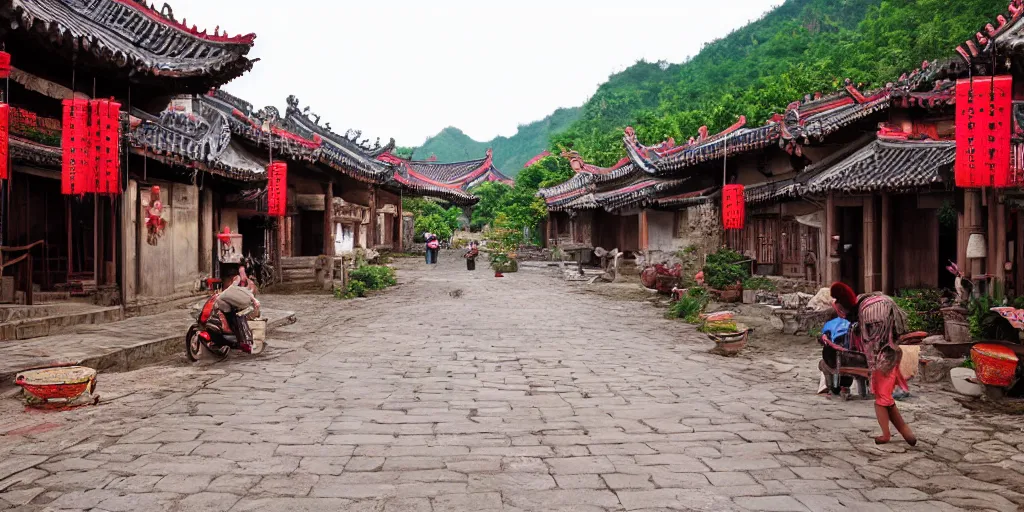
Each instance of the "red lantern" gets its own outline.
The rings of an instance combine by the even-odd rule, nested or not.
[[[11,56],[8,52],[0,51],[0,79],[6,79],[10,77],[11,71]]]
[[[743,185],[734,185],[725,185],[722,190],[722,209],[723,227],[727,230],[740,230],[744,228],[745,214],[745,206],[744,189]]]
[[[120,104],[111,100],[94,100],[89,103],[91,108],[90,131],[92,138],[91,147],[94,153],[96,177],[96,192],[106,194],[121,194],[120,165],[120,122],[119,118]]]
[[[63,157],[62,168],[62,193],[66,195],[78,195],[96,191],[95,159],[91,156],[89,125],[89,101],[80,99],[65,99],[63,103],[62,150]]]
[[[283,162],[272,162],[267,168],[267,173],[268,183],[267,187],[268,207],[268,215],[273,216],[282,217],[286,215],[287,205],[287,165]]]
[[[956,151],[955,178],[956,186],[964,188],[996,187],[1000,188],[1013,186],[1013,172],[1011,168],[1012,76],[992,76],[958,80],[956,91]]]
[[[9,176],[9,122],[10,109],[7,104],[0,104],[0,180],[7,179]]]

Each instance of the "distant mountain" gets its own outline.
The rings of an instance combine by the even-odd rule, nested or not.
[[[516,134],[510,137],[499,137],[487,142],[476,141],[455,127],[447,127],[414,150],[413,158],[423,160],[435,154],[440,162],[464,161],[482,158],[486,150],[491,147],[494,151],[494,164],[503,173],[512,177],[516,176],[527,161],[548,148],[551,136],[562,132],[580,118],[580,108],[562,108],[541,120],[519,126]]]

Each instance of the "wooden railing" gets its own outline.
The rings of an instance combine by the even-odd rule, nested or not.
[[[0,246],[0,276],[10,267],[24,263],[18,267],[16,282],[20,281],[25,290],[25,305],[33,305],[33,267],[30,249],[43,245],[44,241],[40,240],[24,246],[10,247]],[[12,257],[13,253],[24,252],[22,254]]]

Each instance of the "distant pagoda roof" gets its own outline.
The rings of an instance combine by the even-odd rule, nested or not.
[[[317,160],[322,141],[317,137],[304,137],[284,127],[278,110],[274,107],[268,107],[256,112],[251,104],[222,90],[212,90],[199,98],[201,103],[224,114],[227,120],[231,133],[257,147],[266,149],[269,157],[271,150],[276,157],[312,162]]]
[[[158,11],[135,0],[0,0],[0,16],[15,34],[25,34],[38,45],[53,46],[68,62],[75,61],[76,65],[118,71],[132,82],[170,84],[195,93],[229,82],[251,69],[256,60],[245,57],[254,45],[255,34],[231,36],[216,30],[211,34],[176,20],[169,5]],[[19,59],[34,57],[15,53],[13,57],[16,67]],[[14,41],[8,40],[9,52]]]
[[[484,182],[491,181],[512,185],[514,181],[502,173],[493,165],[493,151],[488,148],[484,158],[466,161],[449,163],[441,163],[434,160],[421,161],[401,159],[389,153],[379,155],[377,159],[404,168],[404,174],[411,178],[437,187],[467,191],[471,188]]]

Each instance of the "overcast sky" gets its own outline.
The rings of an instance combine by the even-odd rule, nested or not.
[[[638,60],[679,62],[699,51],[701,45],[759,17],[781,0],[654,1],[562,0],[525,0],[501,3],[465,0],[365,2],[314,0],[173,0],[176,18],[212,31],[217,24],[231,34],[256,32],[256,46],[249,56],[261,58],[252,71],[224,88],[259,107],[274,105],[283,111],[287,95],[294,94],[337,131],[353,128],[364,130],[364,136],[396,139],[400,145],[415,146],[447,126],[456,126],[478,141],[514,134],[518,125],[542,118],[557,108],[581,105],[610,74],[624,69]]]

